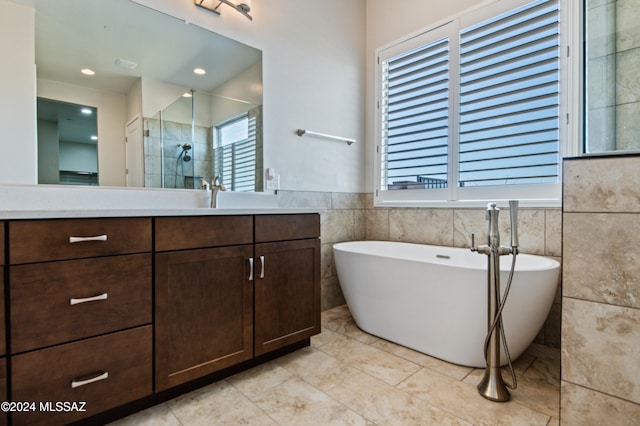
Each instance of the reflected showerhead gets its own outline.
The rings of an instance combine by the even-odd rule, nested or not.
[[[179,160],[181,157],[185,163],[190,161],[192,157],[186,152],[192,149],[192,148],[191,144],[187,143],[180,145],[179,143],[178,148],[182,148],[182,150],[177,158]]]

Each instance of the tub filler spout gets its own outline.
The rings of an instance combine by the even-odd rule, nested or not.
[[[510,201],[511,223],[511,247],[501,246],[498,224],[500,210],[495,203],[489,203],[487,207],[488,232],[487,245],[475,247],[473,236],[471,250],[488,256],[488,271],[487,294],[488,303],[487,332],[483,350],[486,366],[483,378],[478,385],[478,391],[484,397],[495,402],[502,402],[510,400],[510,394],[507,388],[516,389],[517,383],[504,331],[502,314],[511,285],[515,268],[515,261],[518,250],[517,215],[518,201]],[[504,255],[512,255],[512,262],[507,284],[503,297],[500,288],[500,258]],[[503,381],[501,369],[501,341],[505,351],[506,359],[511,370],[512,382],[509,386]]]

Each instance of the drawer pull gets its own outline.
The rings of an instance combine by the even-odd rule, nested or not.
[[[249,281],[252,281],[253,279],[253,273],[254,259],[252,258],[250,258],[248,259],[250,267]]]
[[[109,375],[107,371],[103,373],[98,373],[98,375],[94,377],[87,379],[82,380],[78,379],[76,379],[72,380],[71,385],[72,388],[75,388],[87,385],[91,383],[108,379]]]
[[[107,300],[108,298],[108,293],[103,293],[103,294],[91,297],[85,298],[71,298],[70,301],[70,305],[75,305],[90,302],[102,300]]]
[[[77,237],[73,236],[69,237],[69,243],[74,243],[92,241],[107,241],[107,235],[97,235],[99,236],[83,237]]]
[[[264,256],[260,256],[261,267],[260,278],[264,278],[265,270],[265,261]]]

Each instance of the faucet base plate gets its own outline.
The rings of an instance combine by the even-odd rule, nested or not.
[[[505,402],[510,400],[510,394],[503,380],[500,367],[491,367],[487,366],[482,380],[477,387],[481,396],[492,401],[499,402]]]

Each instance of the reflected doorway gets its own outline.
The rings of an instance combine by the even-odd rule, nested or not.
[[[38,162],[38,184],[84,185],[93,186],[98,186],[97,121],[97,108],[93,107],[46,99],[38,97],[37,104]]]

